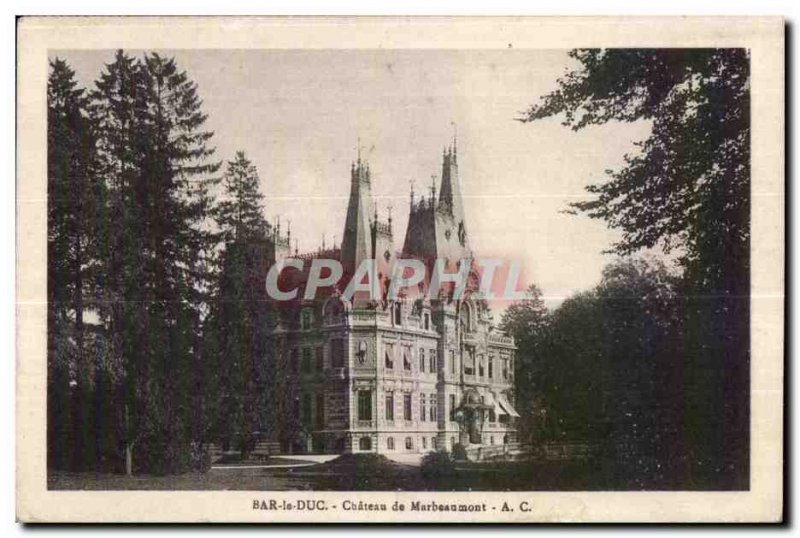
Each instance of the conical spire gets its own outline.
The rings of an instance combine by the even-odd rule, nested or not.
[[[453,215],[453,200],[454,196],[453,183],[454,179],[457,180],[457,167],[452,151],[452,147],[443,155],[442,174],[442,178],[439,199],[439,209],[449,214]]]
[[[369,165],[361,156],[359,139],[357,161],[351,168],[351,188],[344,232],[342,236],[341,247],[341,260],[345,270],[354,271],[363,260],[372,256],[371,230],[370,221],[373,205],[371,194]]]

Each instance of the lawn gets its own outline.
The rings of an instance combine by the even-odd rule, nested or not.
[[[418,467],[398,463],[379,457],[343,456],[330,462],[292,468],[238,468],[212,469],[206,473],[191,473],[175,476],[136,475],[131,477],[112,474],[53,472],[48,476],[48,488],[56,490],[245,490],[268,491],[302,490],[323,491],[502,491],[603,489],[602,485],[591,480],[592,472],[586,464],[558,462],[540,463],[524,462],[486,463],[458,463],[454,473],[437,479],[426,479]],[[286,460],[295,463],[302,463],[295,460]]]

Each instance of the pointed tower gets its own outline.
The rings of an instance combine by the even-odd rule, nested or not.
[[[443,151],[442,175],[438,200],[436,196],[436,179],[433,180],[429,198],[423,198],[418,202],[412,197],[409,219],[403,250],[404,255],[417,257],[432,265],[436,259],[444,259],[447,264],[463,259],[473,259],[469,246],[458,172],[457,151],[454,138],[453,146]]]
[[[441,184],[438,208],[441,211],[451,215],[453,211],[453,176],[457,177],[457,164],[453,157],[452,148],[443,150],[442,158],[443,160],[442,165]]]
[[[442,214],[452,217],[455,237],[461,247],[468,250],[468,240],[458,171],[457,152],[457,144],[454,136],[453,147],[448,149],[443,153],[442,176],[437,211]]]
[[[341,261],[345,271],[352,273],[360,264],[362,260],[372,257],[372,238],[370,218],[370,211],[372,207],[370,176],[369,165],[360,158],[351,166],[351,188],[344,232],[342,237],[341,250]]]

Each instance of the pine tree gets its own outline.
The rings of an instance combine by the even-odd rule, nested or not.
[[[214,213],[224,251],[221,256],[220,278],[214,318],[220,381],[218,410],[221,421],[217,432],[226,445],[232,443],[245,455],[253,446],[255,432],[261,430],[265,423],[264,394],[268,389],[265,341],[267,307],[263,291],[263,276],[265,272],[267,223],[263,216],[263,197],[259,190],[259,178],[255,167],[242,152],[237,152],[233,161],[229,161],[222,182],[222,192]]]
[[[206,145],[213,134],[202,129],[205,119],[195,85],[172,61],[151,53],[139,61],[119,51],[101,76],[93,96],[94,110],[99,122],[104,172],[110,191],[109,212],[114,221],[103,234],[108,266],[104,289],[108,299],[103,314],[123,365],[119,393],[118,417],[126,454],[126,471],[133,472],[133,449],[139,441],[146,445],[140,467],[175,472],[185,467],[186,446],[192,436],[192,396],[195,389],[201,326],[208,276],[204,262],[211,238],[204,228],[208,203],[208,184],[219,165],[208,161],[214,151]]]
[[[226,171],[223,177],[223,192],[215,210],[215,218],[220,231],[220,238],[223,243],[228,244],[243,241],[264,239],[268,226],[263,214],[263,196],[259,191],[260,180],[255,166],[250,162],[242,151],[238,151],[233,161],[228,161]]]
[[[78,87],[74,72],[63,60],[55,59],[50,64],[47,95],[48,113],[48,355],[50,399],[47,406],[51,414],[48,423],[51,435],[58,429],[73,449],[70,465],[79,466],[92,457],[91,452],[95,446],[87,436],[91,431],[90,405],[86,397],[92,377],[88,357],[85,312],[94,305],[92,298],[96,292],[96,279],[101,262],[97,255],[97,235],[100,210],[105,194],[104,186],[97,176],[96,130],[89,112],[89,99],[84,89]],[[66,464],[63,451],[58,453],[62,460],[51,462],[61,468]]]
[[[211,160],[214,150],[207,145],[213,133],[202,128],[208,118],[202,111],[196,85],[185,72],[179,70],[174,59],[166,59],[157,54],[149,54],[143,58],[153,95],[150,110],[153,133],[149,163],[150,189],[166,195],[153,197],[151,242],[153,251],[152,263],[156,300],[161,309],[158,313],[166,322],[162,351],[158,362],[165,392],[161,409],[164,413],[161,422],[163,435],[180,451],[197,433],[202,421],[192,404],[195,391],[207,380],[200,376],[203,358],[199,346],[202,320],[208,306],[207,292],[211,269],[203,263],[212,246],[213,237],[206,228],[209,215],[208,187],[217,180],[213,177],[220,164]],[[168,452],[168,464],[173,467],[181,465],[182,454]]]

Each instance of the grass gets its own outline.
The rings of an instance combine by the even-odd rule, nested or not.
[[[559,463],[557,470],[550,464],[538,466],[523,462],[493,463],[457,463],[455,476],[437,480],[426,480],[418,467],[397,463],[377,455],[343,455],[330,462],[294,468],[244,468],[212,469],[206,473],[191,473],[175,476],[136,475],[131,477],[117,474],[84,472],[51,472],[48,477],[48,488],[55,490],[246,490],[269,491],[294,490],[335,491],[478,491],[576,489],[585,482],[575,473],[588,474],[589,470]],[[272,457],[268,464],[303,463],[296,460],[284,460]]]
[[[586,461],[530,461],[474,463],[456,462],[454,473],[429,479],[424,478],[420,467],[400,464],[378,455],[361,454],[357,455],[344,455],[325,463],[291,468],[244,468],[212,469],[204,474],[192,473],[176,476],[137,475],[132,477],[107,473],[93,473],[51,472],[48,476],[48,488],[56,490],[232,490],[277,491],[295,490],[308,491],[584,491],[650,489],[665,489],[654,484],[648,488],[636,487],[604,476],[593,463]],[[297,460],[284,460],[273,458],[269,463],[303,463]]]

